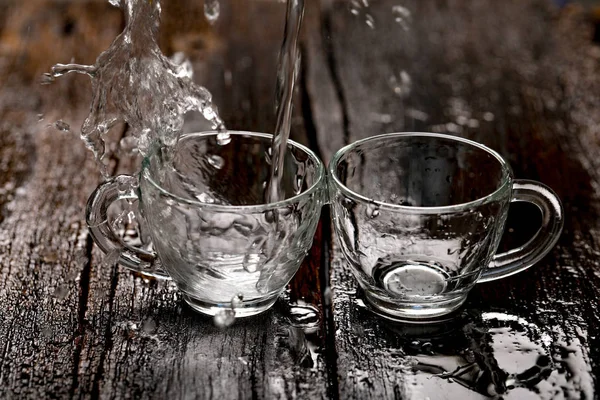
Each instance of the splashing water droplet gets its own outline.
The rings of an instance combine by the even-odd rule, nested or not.
[[[375,21],[374,17],[370,14],[367,13],[365,16],[365,22],[371,29],[375,29]]]
[[[120,7],[121,3],[121,0],[109,0],[109,3],[112,5],[116,7]]]
[[[214,24],[219,17],[220,13],[220,4],[219,0],[205,0],[204,7],[204,14],[206,18],[209,23]]]
[[[217,155],[209,155],[207,158],[208,163],[213,167],[216,169],[222,169],[225,164],[225,162],[223,158]]]
[[[378,217],[380,213],[379,207],[378,205],[373,203],[369,203],[366,208],[366,216],[373,219]]]
[[[412,17],[410,10],[405,7],[401,5],[396,5],[392,7],[392,13],[396,22],[406,31],[410,30],[410,25]]]
[[[214,323],[217,327],[222,328],[226,328],[232,325],[235,321],[235,312],[230,309],[223,309],[225,310],[221,310],[215,314],[214,319]]]
[[[162,54],[157,41],[158,23],[161,9],[159,0],[111,0],[112,5],[121,5],[124,11],[126,25],[124,30],[113,42],[108,49],[99,55],[94,65],[58,64],[53,67],[50,74],[45,75],[47,81],[72,72],[88,75],[92,80],[93,98],[89,114],[81,127],[81,136],[87,146],[93,153],[104,175],[108,175],[106,167],[102,162],[107,147],[105,141],[111,128],[120,123],[127,123],[129,135],[137,138],[139,154],[146,155],[152,143],[157,142],[166,145],[166,158],[181,134],[185,114],[192,111],[198,111],[216,127],[224,127],[212,102],[212,97],[208,90],[195,84],[190,78],[192,74],[191,66],[184,56],[178,55],[171,60]]]

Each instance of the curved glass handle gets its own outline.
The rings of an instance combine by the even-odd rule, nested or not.
[[[496,254],[488,268],[477,282],[485,282],[505,277],[523,271],[536,263],[549,252],[558,240],[563,227],[564,217],[564,209],[557,195],[548,187],[539,182],[526,180],[514,180],[513,185],[513,196],[511,201],[522,201],[534,204],[542,211],[542,225],[536,234],[525,245],[507,252]]]
[[[86,208],[86,221],[93,239],[100,249],[108,256],[114,255],[116,260],[118,254],[118,261],[121,265],[145,275],[164,279],[169,277],[162,267],[159,259],[154,252],[130,246],[123,242],[114,232],[108,217],[107,212],[111,204],[119,200],[133,200],[138,198],[130,183],[136,178],[126,175],[120,175],[98,186],[88,200]]]

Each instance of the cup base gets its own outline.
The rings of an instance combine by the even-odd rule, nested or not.
[[[383,299],[365,291],[364,294],[372,311],[382,317],[399,322],[414,323],[418,324],[422,323],[441,322],[445,320],[454,318],[452,313],[458,309],[465,302],[467,295],[456,296],[446,300],[432,303],[406,303],[394,302]]]
[[[253,316],[261,313],[271,308],[278,298],[279,294],[276,294],[271,296],[242,302],[240,306],[235,308],[235,318],[243,318]],[[231,310],[231,303],[217,303],[209,302],[192,297],[188,295],[184,294],[183,297],[187,304],[196,311],[207,315],[214,316],[224,310]]]

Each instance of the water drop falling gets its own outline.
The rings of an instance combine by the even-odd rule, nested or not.
[[[205,0],[204,7],[204,14],[207,20],[210,24],[214,24],[219,17],[220,13],[220,4],[219,0]]]
[[[365,13],[365,22],[369,28],[374,29],[375,29],[375,20],[373,16],[371,14],[367,13],[366,15]]]
[[[396,5],[392,7],[392,13],[395,20],[406,32],[410,29],[411,17],[411,12],[405,7],[401,5]]]
[[[373,219],[378,217],[380,213],[378,205],[373,203],[369,203],[366,208],[366,214],[369,218]]]
[[[235,314],[233,310],[229,309],[223,309],[225,310],[221,310],[215,314],[214,318],[214,322],[217,327],[221,328],[225,328],[231,326],[235,321]]]

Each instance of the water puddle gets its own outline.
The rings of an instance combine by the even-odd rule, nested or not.
[[[593,398],[594,390],[593,379],[584,346],[578,339],[567,342],[566,335],[559,326],[539,326],[519,316],[496,312],[484,312],[479,316],[427,327],[402,327],[406,341],[403,348],[407,356],[404,368],[407,374],[407,398],[491,398],[518,399]]]

